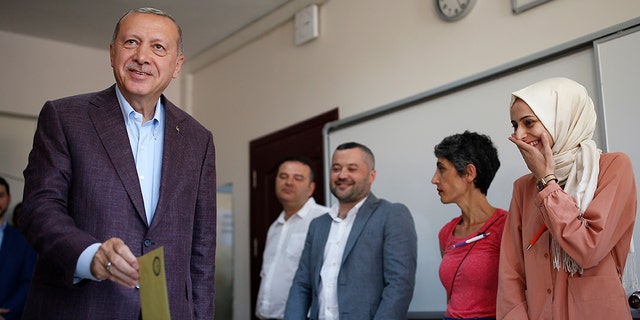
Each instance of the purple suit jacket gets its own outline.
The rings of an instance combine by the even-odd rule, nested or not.
[[[122,113],[113,86],[101,92],[80,95],[46,102],[40,114],[28,165],[24,172],[25,184],[23,207],[24,234],[39,254],[25,310],[24,319],[138,319],[140,315],[139,292],[108,281],[99,282],[86,280],[74,285],[73,277],[79,255],[90,245],[114,237],[120,237],[137,257],[164,246],[166,276],[170,311],[173,319],[212,319],[214,310],[214,273],[216,225],[216,187],[214,142],[211,132],[162,96],[165,112],[164,148],[159,201],[152,223],[148,227],[138,177]]]

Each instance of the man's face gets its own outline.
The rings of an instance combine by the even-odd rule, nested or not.
[[[307,201],[314,191],[315,183],[310,181],[310,168],[306,165],[297,161],[286,161],[280,165],[275,181],[276,195],[280,202],[284,204],[292,204],[301,206]]]
[[[11,200],[11,196],[7,193],[6,187],[4,185],[0,185],[0,218],[4,217],[5,214],[7,210]]]
[[[330,188],[333,195],[342,203],[352,203],[360,201],[369,194],[371,186],[375,178],[375,172],[365,160],[365,154],[360,148],[353,148],[344,150],[336,150],[333,156],[330,177]]]
[[[173,79],[178,76],[184,57],[178,54],[178,42],[179,34],[177,26],[169,18],[149,13],[132,13],[122,19],[118,33],[114,41],[110,46],[110,59],[116,81],[125,98],[129,101],[145,98],[158,98]]]

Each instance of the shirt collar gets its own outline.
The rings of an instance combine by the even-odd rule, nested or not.
[[[305,218],[309,213],[310,210],[308,209],[313,205],[315,205],[315,201],[313,197],[310,197],[305,203],[301,209],[294,215],[297,215],[301,217],[301,218]]]
[[[353,208],[348,211],[347,217],[357,214],[360,208],[366,200],[369,197],[367,196],[357,203]],[[329,214],[334,221],[335,221],[345,220],[343,219],[338,218],[339,204],[340,203],[337,203],[332,206],[330,211]]]
[[[301,208],[294,214],[290,217],[290,219],[295,217],[297,216],[301,219],[303,219],[308,215],[310,210],[309,211],[310,207],[316,204],[314,197],[310,197],[305,203],[302,208]],[[286,220],[284,219],[285,215],[284,209],[279,216],[278,215],[277,221],[282,224],[284,224]]]
[[[126,124],[129,122],[129,116],[133,112],[137,113],[126,99],[120,90],[116,83],[116,93],[119,104]],[[153,119],[154,125],[161,123],[164,119],[164,108],[160,97],[156,104],[156,106]]]

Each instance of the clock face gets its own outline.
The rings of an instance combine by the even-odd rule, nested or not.
[[[448,21],[454,21],[460,19],[465,16],[470,12],[474,5],[476,0],[435,0],[436,4],[436,8],[440,17]]]

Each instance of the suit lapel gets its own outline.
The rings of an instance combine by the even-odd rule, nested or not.
[[[163,96],[162,98],[165,109],[165,117],[164,140],[161,175],[160,191],[159,198],[155,213],[150,227],[157,225],[164,215],[165,209],[170,202],[173,196],[180,193],[175,189],[179,186],[174,182],[180,179],[181,170],[174,170],[174,168],[179,167],[186,162],[182,160],[188,156],[184,151],[185,140],[184,135],[188,129],[180,125],[184,122],[184,117],[181,113],[177,112],[177,107],[174,105]]]
[[[141,190],[127,132],[124,124],[122,111],[118,103],[115,91],[115,86],[112,87],[99,93],[91,102],[95,106],[89,110],[89,115],[94,125],[99,138],[117,173],[138,214],[142,220],[146,222],[146,218]]]
[[[320,285],[320,273],[324,260],[324,253],[331,227],[333,223],[333,218],[327,213],[320,217],[322,223],[318,223],[319,227],[317,232],[318,234],[316,240],[315,238],[313,243],[319,246],[316,250],[312,250],[312,253],[317,253],[312,256],[313,268],[317,271],[315,279],[316,285],[318,288]]]
[[[363,204],[358,211],[350,233],[346,244],[342,260],[343,265],[347,258],[354,246],[357,240],[363,231],[364,228],[372,213],[378,205],[378,200],[371,192]]]

